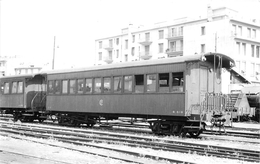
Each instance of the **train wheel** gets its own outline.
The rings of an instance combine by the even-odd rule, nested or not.
[[[41,123],[45,120],[43,119],[39,119],[41,118],[38,119],[39,123]]]
[[[201,133],[202,132],[198,130],[197,132],[189,132],[189,135],[193,138],[194,138],[198,137]]]

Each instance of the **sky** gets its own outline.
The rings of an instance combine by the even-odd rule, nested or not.
[[[169,21],[177,18],[206,15],[207,7],[210,4],[212,8],[225,6],[233,9],[246,16],[254,18],[260,19],[260,0],[91,0],[0,0],[1,5],[0,14],[1,25],[0,28],[0,56],[18,56],[27,63],[41,66],[51,64],[53,55],[54,37],[55,35],[55,64],[58,68],[67,67],[82,67],[94,64],[95,46],[95,39],[112,36],[120,34],[122,28],[126,28],[129,24],[140,25],[147,25],[165,21]]]

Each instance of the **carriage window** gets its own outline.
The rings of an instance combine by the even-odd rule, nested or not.
[[[4,94],[9,94],[9,83],[4,83]]]
[[[122,78],[120,77],[114,77],[114,93],[121,93],[122,87],[121,88],[122,82],[121,84]]]
[[[62,94],[67,94],[68,92],[68,80],[62,80]]]
[[[60,85],[61,87],[60,82],[61,81],[57,80],[55,82],[55,94],[60,94],[61,93],[60,89],[61,91]]]
[[[92,79],[86,79],[86,93],[91,93],[92,91]]]
[[[17,82],[13,82],[12,85],[12,91],[10,92],[14,93],[17,93]]]
[[[111,90],[111,78],[104,78],[104,93],[109,93]]]
[[[169,83],[170,85],[169,81],[170,77],[169,79],[169,73],[163,73],[159,74],[159,92],[169,92]]]
[[[172,92],[183,92],[183,88],[184,82],[183,73],[181,72],[177,73],[172,73]]]
[[[23,82],[19,81],[21,82],[18,82],[18,89],[17,93],[23,93]]]
[[[76,94],[76,80],[70,80],[69,89],[69,93],[72,94]]]
[[[78,79],[78,84],[77,82],[78,89],[77,87],[78,93],[79,94],[83,94],[84,86],[84,79]]]
[[[151,75],[147,75],[147,90],[145,91],[150,92],[155,92],[156,90],[156,74],[149,74]]]
[[[94,92],[97,93],[101,93],[101,78],[95,78],[94,81],[94,86],[95,84],[94,88]]]
[[[140,93],[144,92],[144,75],[135,75],[135,93]]]
[[[125,93],[129,93],[132,92],[132,76],[124,76],[124,91]]]
[[[48,92],[49,94],[53,94],[54,92],[54,81],[50,80],[52,81],[48,81]]]

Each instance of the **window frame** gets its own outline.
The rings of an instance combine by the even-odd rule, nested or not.
[[[133,77],[135,76],[131,75],[124,75],[122,81],[123,79],[123,83],[122,86],[123,84],[122,90],[124,91],[121,91],[125,94],[130,94],[134,93],[134,87],[133,80],[134,82],[133,78],[134,79]],[[129,90],[126,90],[125,86],[126,88],[125,81],[125,77],[131,77],[131,85],[129,85],[127,86],[131,86],[131,90],[127,89]]]
[[[103,93],[106,94],[110,94],[112,91],[112,78],[110,77],[103,77],[102,83],[102,87],[100,88],[103,88]],[[109,83],[110,87],[109,85],[109,89],[107,92],[105,89],[105,79],[109,79],[110,80]]]
[[[13,81],[12,83],[11,94],[17,94],[18,90],[18,82],[17,81]],[[16,86],[15,91],[14,93],[14,86]],[[15,84],[17,85],[14,85]]]
[[[62,79],[61,82],[61,94],[65,95],[69,94],[69,79]],[[64,87],[64,83],[62,82],[65,82],[66,80],[66,87],[65,87]],[[64,89],[66,88],[66,93],[65,91],[64,93]]]
[[[85,79],[85,83],[84,86],[85,90],[84,94],[92,94],[94,91],[93,92],[94,88],[93,90],[94,86],[94,81],[93,83],[94,80],[93,79],[95,78],[91,78],[87,77],[89,78],[83,78]],[[90,83],[87,83],[89,79],[91,82],[91,86],[90,91],[87,90],[87,86],[86,85]]]
[[[150,73],[145,75],[146,78],[144,79],[146,79],[145,84],[145,92],[148,93],[157,93],[158,91],[157,87],[158,88],[157,86],[158,82],[158,74],[156,73]],[[153,89],[155,90],[148,91],[148,85],[149,87],[148,82],[148,76],[151,76],[149,75],[154,75],[155,77],[155,84],[154,82],[155,85]]]
[[[69,90],[68,94],[70,95],[74,95],[77,94],[77,80],[75,79],[69,79],[69,87],[68,92]],[[73,84],[76,86],[72,87],[71,85],[71,81],[72,81],[76,82]],[[71,88],[72,90],[74,87],[74,93],[71,92]]]
[[[112,87],[112,92],[116,94],[118,94],[122,93],[123,89],[122,85],[123,87],[123,77],[121,76],[113,76],[112,85],[113,89]],[[120,79],[117,81],[120,81],[116,84],[118,84],[116,88],[115,85],[115,80],[116,78]],[[119,90],[115,90],[115,88],[118,89],[118,86],[121,86],[119,88],[121,89]]]

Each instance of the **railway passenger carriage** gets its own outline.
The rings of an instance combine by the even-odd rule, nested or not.
[[[47,99],[46,110],[52,114],[57,114],[59,123],[64,124],[71,124],[75,125],[86,124],[90,126],[94,125],[99,119],[116,119],[120,117],[145,118],[149,121],[152,132],[177,135],[184,135],[188,132],[193,136],[199,135],[202,129],[202,121],[210,114],[216,112],[225,111],[222,99],[222,97],[216,97],[221,101],[210,101],[205,95],[212,93],[211,97],[215,98],[216,93],[220,93],[221,85],[221,68],[229,69],[234,63],[232,59],[222,54],[216,53],[211,53],[204,55],[184,56],[164,59],[124,63],[98,66],[90,68],[47,72]]]
[[[45,112],[46,98],[46,80],[44,76],[34,75],[16,75],[18,76],[1,77],[0,80],[0,110],[8,114],[13,114],[16,121],[19,119],[23,121],[32,121],[37,118],[40,122],[47,118],[43,117],[41,113]]]

